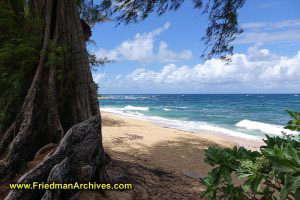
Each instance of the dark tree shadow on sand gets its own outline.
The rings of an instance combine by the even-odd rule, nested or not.
[[[164,200],[175,199],[184,199],[188,200],[193,199],[200,199],[199,193],[204,190],[199,181],[199,177],[206,176],[211,167],[204,162],[204,149],[212,145],[218,145],[213,143],[189,138],[180,137],[176,140],[159,142],[150,147],[140,144],[140,146],[131,147],[127,145],[127,150],[122,152],[119,151],[107,150],[112,156],[112,161],[107,170],[111,178],[116,182],[132,183],[134,185],[134,189],[130,191],[104,191],[108,199],[160,199]],[[140,137],[125,133],[123,137],[113,139],[116,141],[115,145],[124,145],[128,141],[141,139]],[[118,159],[113,157],[121,157],[122,161]]]

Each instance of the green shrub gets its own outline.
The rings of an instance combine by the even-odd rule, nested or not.
[[[201,183],[206,186],[206,190],[200,193],[200,197],[203,198],[205,197],[212,200],[219,199],[242,200],[257,200],[255,199],[272,200],[276,199],[280,191],[280,199],[300,199],[300,142],[295,137],[284,133],[282,137],[272,137],[267,135],[264,141],[266,145],[261,147],[261,152],[247,150],[243,147],[226,148],[216,147],[209,147],[205,152],[205,162],[215,167],[209,172],[207,177],[200,179]],[[300,112],[287,111],[293,119],[292,119],[285,128],[296,131],[300,131]],[[232,180],[232,176],[237,176],[238,179],[242,180],[242,184],[236,186]]]

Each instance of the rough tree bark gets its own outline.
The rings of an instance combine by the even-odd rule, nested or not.
[[[46,157],[40,164],[20,178],[19,183],[28,183],[36,181],[41,182],[46,180],[50,183],[54,182],[57,183],[72,183],[77,182],[81,183],[91,181],[98,181],[103,182],[107,178],[99,175],[99,174],[109,159],[103,150],[102,145],[102,139],[99,133],[101,127],[99,117],[95,116],[87,120],[72,127],[67,133],[62,140],[54,153]],[[67,199],[72,197],[77,191],[57,190],[49,190],[44,193],[37,191],[32,192],[31,190],[12,190],[6,198],[6,200],[13,200],[17,199],[28,200],[35,199],[52,200]]]
[[[53,180],[68,181],[57,176],[58,171],[65,176],[79,177],[78,173],[74,173],[74,169],[79,169],[89,173],[86,180],[90,181],[96,172],[103,175],[104,165],[109,160],[102,147],[101,130],[101,120],[97,98],[97,88],[92,79],[85,42],[86,37],[83,31],[79,14],[77,9],[76,0],[29,0],[29,9],[31,17],[42,17],[44,21],[43,43],[37,68],[30,87],[15,120],[8,129],[4,132],[0,146],[0,180],[3,181],[12,177],[23,169],[27,162],[31,160],[39,149],[50,143],[55,143],[59,144],[57,149],[53,155],[46,158],[43,162],[21,178],[19,182],[24,182]],[[66,50],[63,63],[47,63],[53,50],[48,46],[51,41]],[[6,199],[39,199],[41,195],[33,195],[33,191],[27,191],[25,196],[23,191],[12,191]],[[62,199],[61,194],[46,193],[43,199]],[[61,69],[62,80],[57,81],[57,68]],[[69,128],[83,121],[83,123],[74,127],[65,135]],[[86,165],[80,167],[78,161],[83,161]],[[90,145],[85,148],[81,145]]]

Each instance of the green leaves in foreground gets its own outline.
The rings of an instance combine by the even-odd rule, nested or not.
[[[284,128],[290,129],[288,130],[300,131],[300,112],[295,112],[287,110],[287,111],[289,114],[293,119],[289,121],[287,126]]]
[[[247,150],[243,147],[235,147],[231,149],[218,147],[209,147],[205,152],[205,162],[215,167],[209,172],[207,177],[199,179],[200,181],[207,189],[200,194],[201,199],[205,197],[212,200],[217,199],[247,200],[249,199],[254,200],[258,199],[269,200],[274,200],[280,198],[281,200],[288,199],[300,199],[300,142],[289,135],[284,134],[283,137],[276,137],[266,136],[265,146],[261,147],[261,152]],[[288,124],[287,128],[299,131],[300,118],[300,113],[288,111],[293,119]],[[239,181],[232,181],[234,175]]]
[[[295,196],[296,194],[299,198],[300,192],[300,152],[296,149],[290,145],[286,145],[276,146],[273,148],[266,148],[262,149],[262,153],[266,155],[269,159],[272,164],[273,169],[278,173],[278,177],[284,185],[284,186],[281,191],[281,199],[286,199],[289,193],[292,192],[296,192]]]

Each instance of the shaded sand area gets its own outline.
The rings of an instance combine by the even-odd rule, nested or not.
[[[106,167],[108,176],[111,182],[118,183],[133,183],[133,190],[118,191],[106,190],[101,192],[95,190],[91,191],[83,190],[71,199],[82,200],[100,200],[104,199],[119,200],[178,200],[199,200],[199,193],[205,189],[199,182],[199,177],[204,177],[211,168],[209,165],[204,162],[204,150],[210,146],[217,145],[224,147],[231,147],[237,144],[246,145],[247,148],[256,149],[263,143],[252,140],[245,140],[226,136],[222,137],[220,135],[206,132],[196,133],[192,133],[169,128],[165,128],[148,121],[126,118],[109,113],[102,113],[102,126],[103,144],[105,151],[111,156],[111,163]],[[49,144],[42,148],[28,165],[23,174],[31,169],[36,165],[48,154],[54,151],[57,145],[53,144]],[[3,199],[9,191],[8,183],[1,184],[0,199]],[[16,176],[12,182],[16,182],[21,176]]]
[[[204,163],[204,150],[209,146],[217,145],[225,147],[230,147],[235,145],[237,140],[238,143],[251,144],[250,148],[257,147],[262,143],[255,141],[236,139],[228,137],[221,137],[204,132],[200,134],[191,133],[174,129],[161,127],[148,121],[125,118],[109,113],[102,113],[103,127],[103,144],[105,149],[110,155],[112,160],[111,164],[107,167],[109,175],[118,182],[128,182],[134,184],[134,190],[121,192],[113,191],[105,192],[108,199],[199,199],[199,193],[204,189],[197,179],[200,177],[204,177],[211,168],[208,164]]]

